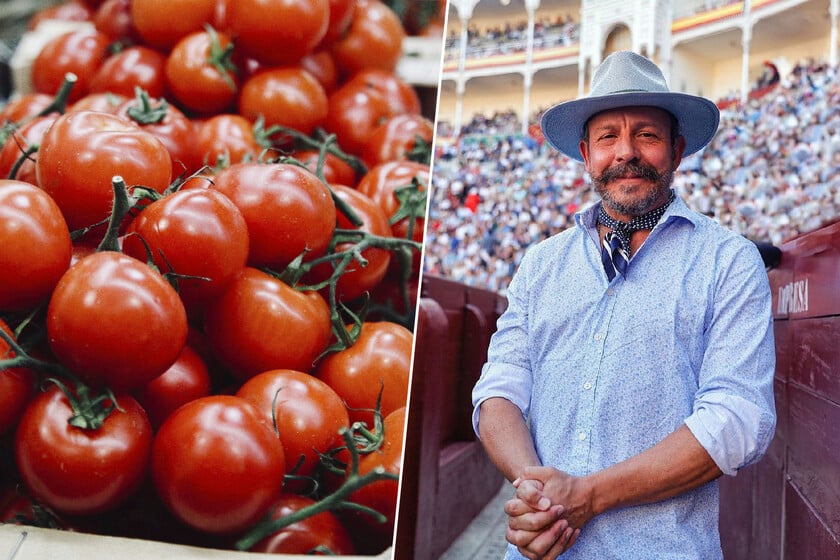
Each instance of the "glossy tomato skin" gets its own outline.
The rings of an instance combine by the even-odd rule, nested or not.
[[[125,48],[121,51],[105,59],[97,71],[92,75],[88,89],[89,93],[99,93],[108,92],[134,98],[136,88],[142,89],[152,98],[162,97],[167,94],[164,72],[166,57],[161,53],[148,47],[140,45],[133,45]]]
[[[336,296],[338,300],[348,302],[374,289],[383,279],[387,273],[391,257],[391,251],[381,248],[366,248],[360,254],[368,263],[364,266],[354,259],[346,267],[336,283]],[[381,207],[367,196],[352,188],[334,183],[331,187],[337,196],[346,202],[363,222],[357,229],[342,213],[338,213],[338,227],[344,229],[356,229],[380,237],[391,237],[391,229],[387,217]],[[310,276],[312,284],[327,280],[333,272],[333,267],[326,263],[314,268]],[[340,243],[334,249],[335,254],[351,250],[354,244]]]
[[[243,84],[239,99],[239,113],[252,121],[256,121],[260,116],[264,119],[266,127],[277,125],[294,129],[310,136],[314,129],[322,124],[327,115],[328,101],[326,93],[322,85],[312,74],[300,67],[279,67],[261,71],[248,78]]]
[[[305,372],[310,371],[316,358],[325,350],[331,334],[329,307],[323,298],[315,292],[300,292],[256,268],[247,267],[219,298],[209,303],[205,313],[205,331],[208,341],[236,379],[244,381],[259,373],[273,369],[291,369]]]
[[[232,534],[247,529],[267,513],[281,490],[284,474],[284,453],[280,441],[256,406],[242,398],[226,395],[215,395],[194,400],[177,409],[163,424],[155,437],[152,455],[152,476],[159,496],[174,515],[191,527],[211,534]]]
[[[72,249],[69,231],[58,207],[49,195],[35,186],[25,182],[0,179],[0,268],[3,272],[0,276],[0,311],[23,311],[32,309],[39,304],[48,300],[52,291],[70,264]]]
[[[369,516],[357,512],[353,512],[344,517],[354,539],[358,552],[365,554],[377,554],[391,545],[394,533],[399,484],[397,480],[380,480],[364,486],[350,495],[350,501],[366,506],[383,514],[388,520],[384,523],[378,523]],[[384,418],[384,441],[379,449],[361,457],[359,464],[359,474],[364,475],[381,466],[386,472],[397,476],[401,474],[404,433],[406,418],[406,408],[402,407],[393,411]]]
[[[249,242],[246,222],[240,211],[224,194],[211,188],[182,190],[168,195],[147,206],[129,225],[123,244],[123,252],[140,260],[146,261],[146,245],[151,250],[155,264],[160,269],[195,278],[178,278],[178,292],[185,306],[192,311],[205,302],[220,295],[245,267],[248,252]]]
[[[145,44],[151,47],[164,51],[170,50],[180,39],[193,32],[201,30],[205,24],[213,21],[216,8],[216,0],[132,0],[130,12],[135,29]]]
[[[69,107],[67,111],[93,111],[109,113],[113,113],[121,104],[131,98],[130,97],[105,92],[90,93],[78,100]]]
[[[353,555],[355,551],[349,532],[332,512],[325,511],[292,524],[278,531],[255,544],[249,551],[276,554],[307,554],[317,548],[329,550],[332,555]],[[312,499],[297,494],[283,493],[271,509],[271,519],[281,519],[315,503]]]
[[[356,0],[351,22],[345,33],[331,45],[331,51],[338,67],[347,77],[365,68],[378,68],[390,71],[395,69],[402,54],[402,44],[406,34],[399,17],[385,4],[379,0]]]
[[[133,389],[141,386],[162,373],[174,363],[186,343],[187,329],[186,311],[177,294],[162,276],[143,262],[118,252],[101,251],[82,258],[62,276],[51,297],[47,311],[47,333],[50,347],[59,361],[89,384],[109,387],[116,391]]]
[[[27,30],[35,30],[43,21],[50,20],[56,20],[68,22],[81,22],[90,21],[93,15],[92,10],[83,3],[75,0],[71,0],[39,9],[31,16],[27,22]]]
[[[343,444],[343,439],[339,432],[342,428],[349,428],[349,418],[341,398],[326,383],[307,373],[285,369],[277,369],[257,374],[242,385],[235,394],[256,404],[268,421],[275,420],[284,450],[287,473],[291,473],[303,456],[303,461],[294,474],[309,476],[319,463],[319,453],[323,454]]]
[[[16,426],[30,400],[34,397],[36,390],[37,374],[28,368],[8,368],[0,371],[0,436],[7,434]],[[14,354],[5,340],[0,339],[0,360],[13,358]],[[0,319],[0,329],[13,338],[13,333],[6,323]]]
[[[34,497],[60,513],[75,515],[89,515],[114,508],[128,498],[142,482],[147,473],[152,440],[152,430],[145,412],[135,400],[127,395],[117,395],[117,402],[122,410],[114,409],[98,430],[85,430],[68,424],[72,411],[67,396],[55,385],[36,396],[25,411],[15,434],[15,458],[21,478]]]
[[[203,164],[207,165],[213,168],[248,161],[257,160],[263,150],[254,133],[254,124],[243,116],[237,114],[223,113],[208,118],[197,125],[197,131],[195,140],[198,154]]]
[[[128,186],[143,185],[161,193],[169,186],[172,174],[172,167],[168,150],[155,136],[119,116],[92,111],[77,111],[61,115],[44,135],[36,165],[36,174],[39,186],[52,196],[61,209],[71,231],[97,223],[109,217],[113,202],[112,177],[120,175]]]
[[[406,328],[391,322],[364,322],[357,340],[351,347],[325,357],[316,368],[315,375],[336,391],[346,403],[351,422],[364,421],[371,429],[374,425],[374,410],[381,390],[381,414],[386,416],[398,408],[406,406],[413,339],[413,334]]]
[[[52,103],[53,96],[49,94],[36,92],[28,92],[12,98],[0,109],[0,125],[11,123],[22,124],[24,121],[34,117]]]
[[[36,185],[37,181],[35,167],[35,162],[38,156],[37,151],[30,153],[18,167],[14,176],[9,176],[12,170],[22,156],[33,147],[37,148],[40,144],[46,131],[56,119],[58,115],[54,114],[47,116],[37,117],[27,121],[10,134],[0,151],[0,179],[12,179],[26,182]]]
[[[421,114],[421,105],[418,93],[413,86],[393,72],[377,68],[367,68],[358,72],[345,83],[349,88],[364,89],[373,89],[383,94],[393,114]]]
[[[319,48],[323,48],[328,47],[346,33],[352,21],[354,12],[355,0],[329,0],[329,5],[330,15],[328,28],[323,39],[319,45]]]
[[[134,25],[131,13],[131,0],[104,0],[96,9],[91,18],[97,31],[106,35],[113,41],[119,41],[125,44],[137,44],[141,42]]]
[[[338,86],[339,74],[334,60],[329,52],[325,50],[317,50],[303,57],[298,65],[311,74],[321,85],[327,94],[331,93]]]
[[[78,79],[70,92],[68,99],[72,103],[88,93],[91,79],[107,57],[110,40],[107,36],[95,30],[86,29],[69,32],[54,38],[45,45],[33,61],[31,79],[35,91],[53,95],[58,91],[64,80],[67,73],[72,72]]]
[[[180,40],[168,54],[165,65],[165,77],[170,92],[180,106],[196,113],[210,115],[230,110],[234,106],[239,89],[239,76],[228,68],[223,72],[210,60],[213,44],[213,35],[205,30],[191,33]],[[215,38],[219,52],[231,45],[232,39],[226,34],[217,30]]]
[[[230,33],[236,38],[237,46],[247,55],[269,65],[289,65],[297,63],[304,55],[312,51],[324,37],[328,29],[330,13],[328,0],[237,0],[228,3],[225,20]]]
[[[324,180],[330,185],[339,184],[354,187],[357,182],[356,172],[347,162],[335,155],[330,153],[326,153],[323,161],[322,170]],[[305,165],[312,173],[317,173],[318,163],[321,155],[319,150],[309,149],[295,152],[291,156]]]
[[[200,354],[187,345],[170,368],[133,393],[135,397],[146,411],[152,426],[157,431],[169,415],[182,405],[193,400],[210,395],[212,390],[210,372]]]
[[[373,88],[359,87],[355,84],[345,83],[328,96],[328,112],[324,124],[324,128],[335,135],[340,146],[344,151],[353,155],[361,155],[368,140],[373,131],[382,123],[395,114],[387,99],[383,93]]]
[[[248,226],[250,244],[248,262],[252,266],[265,266],[281,270],[306,250],[311,255],[320,255],[326,250],[335,229],[336,217],[335,205],[328,187],[311,172],[297,165],[284,163],[242,163],[229,166],[217,173],[213,187],[228,197],[241,211]]]
[[[413,152],[425,144],[426,149],[431,146],[434,135],[434,125],[430,120],[419,114],[399,114],[392,117],[373,130],[365,146],[361,158],[370,169],[380,163],[397,160],[408,160],[424,162],[413,158]]]

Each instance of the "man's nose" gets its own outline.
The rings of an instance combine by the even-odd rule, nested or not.
[[[631,135],[620,135],[615,144],[615,160],[622,162],[629,162],[638,159],[638,151],[636,143]]]

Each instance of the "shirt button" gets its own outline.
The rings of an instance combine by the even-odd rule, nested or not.
[[[583,384],[583,388],[587,390],[591,389],[592,387],[592,383],[587,381]]]
[[[594,335],[594,339],[597,341],[599,341],[603,338],[603,334],[601,333],[597,333]]]
[[[578,433],[578,438],[580,441],[584,441],[585,440],[587,436],[586,432],[582,431]]]

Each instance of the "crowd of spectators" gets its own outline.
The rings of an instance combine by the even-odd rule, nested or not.
[[[836,220],[840,215],[840,86],[836,68],[813,60],[799,63],[768,95],[742,103],[732,103],[721,111],[721,125],[715,138],[703,151],[684,159],[672,185],[690,206],[751,239],[777,245]],[[451,139],[452,125],[439,124],[427,233],[426,272],[504,293],[513,273],[527,247],[573,224],[573,214],[597,199],[581,163],[566,158],[534,138],[517,133],[521,128],[513,111],[486,116],[477,115]]]
[[[506,23],[481,29],[474,23],[470,23],[467,28],[466,58],[475,58],[506,54],[525,52],[527,47],[528,23],[526,19],[515,23]],[[545,16],[535,19],[533,49],[541,49],[574,44],[579,41],[579,23],[575,21],[571,15],[553,17]],[[454,31],[447,35],[445,43],[444,57],[447,61],[457,59],[460,53],[461,33]]]

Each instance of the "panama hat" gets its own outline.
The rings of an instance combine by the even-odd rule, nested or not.
[[[544,136],[551,146],[573,159],[582,161],[579,146],[585,123],[594,115],[605,110],[633,106],[651,106],[663,109],[674,115],[678,122],[680,133],[686,140],[684,155],[689,155],[703,148],[714,136],[718,128],[720,113],[715,103],[703,97],[670,91],[661,70],[650,60],[631,51],[617,51],[605,58],[593,75],[589,96],[553,105],[542,115],[541,126]]]

